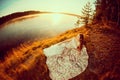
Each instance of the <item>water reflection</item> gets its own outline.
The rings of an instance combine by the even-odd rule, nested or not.
[[[53,37],[62,33],[68,30],[75,28],[74,24],[77,20],[77,18],[72,16],[61,14],[41,14],[36,17],[30,18],[31,19],[27,19],[20,21],[16,21],[15,23],[11,23],[7,25],[6,25],[1,29],[0,30],[0,41],[1,45],[0,46],[0,50],[3,50],[4,47],[10,46],[14,44],[21,43],[27,41],[29,41],[37,39],[42,39],[46,38]]]

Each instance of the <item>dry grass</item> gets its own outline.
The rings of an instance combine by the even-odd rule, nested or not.
[[[86,32],[86,29],[82,28],[77,28],[79,29],[75,29],[71,31],[71,30],[64,33],[55,37],[49,39],[38,41],[32,42],[34,43],[28,44],[26,43],[22,44],[16,48],[14,49],[13,49],[6,54],[8,54],[5,58],[5,60],[0,63],[0,80],[4,80],[5,78],[5,80],[9,79],[14,80],[41,80],[45,79],[50,80],[49,75],[49,71],[46,64],[46,58],[42,51],[42,49],[46,48],[52,45],[67,39],[72,37],[78,34],[78,33],[82,33]]]

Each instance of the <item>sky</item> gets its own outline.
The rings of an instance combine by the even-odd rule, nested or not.
[[[80,13],[83,7],[88,1],[92,3],[90,4],[93,4],[95,0],[0,0],[0,17],[3,16],[16,12],[19,12],[31,10],[45,11],[60,12],[65,12],[77,14],[81,14]],[[94,4],[93,7],[94,9]]]

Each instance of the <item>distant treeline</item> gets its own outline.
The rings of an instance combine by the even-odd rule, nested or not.
[[[39,11],[27,11],[23,12],[18,12],[10,14],[6,16],[4,16],[0,18],[0,25],[5,23],[10,20],[20,17],[33,14],[37,14],[41,12]]]

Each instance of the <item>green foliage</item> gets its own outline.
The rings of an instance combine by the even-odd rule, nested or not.
[[[78,17],[78,19],[75,24],[77,26],[79,26],[81,24],[85,24],[85,26],[86,26],[93,21],[94,11],[92,10],[92,6],[90,2],[88,2],[83,8],[81,12],[82,12],[82,16],[80,17]]]
[[[88,23],[91,23],[93,18],[93,13],[92,6],[90,2],[89,2],[83,7],[82,12],[82,20],[85,24],[87,27]]]

